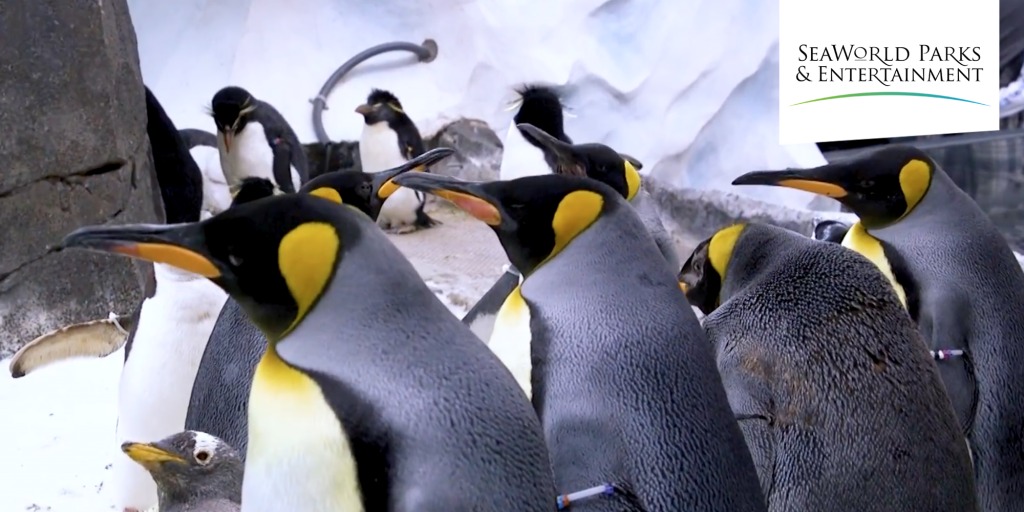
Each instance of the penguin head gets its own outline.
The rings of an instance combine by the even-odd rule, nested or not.
[[[811,192],[833,198],[850,208],[866,228],[879,228],[895,223],[910,213],[923,199],[931,184],[935,168],[934,161],[922,151],[911,146],[899,145],[879,150],[866,156],[807,169],[790,169],[778,171],[757,171],[744,174],[733,181],[732,185],[759,185],[782,186]]]
[[[814,225],[812,239],[836,243],[841,243],[851,226],[849,224],[834,220],[825,220]]]
[[[571,142],[564,132],[563,106],[560,93],[555,87],[538,84],[526,84],[516,90],[518,98],[510,104],[511,108],[519,108],[513,119],[517,125],[524,124],[529,124],[562,141]],[[529,139],[528,133],[525,137]]]
[[[732,258],[734,248],[746,225],[741,223],[732,225],[719,230],[715,234],[699,243],[682,267],[678,277],[681,286],[690,304],[697,307],[705,316],[711,314],[720,304],[721,293],[727,269]]]
[[[176,500],[223,497],[236,502],[240,501],[241,486],[244,469],[244,464],[236,450],[220,439],[207,433],[195,431],[184,431],[155,442],[125,442],[120,446],[123,452],[150,473],[162,496],[169,497]]]
[[[395,177],[411,171],[422,171],[431,165],[455,153],[452,148],[440,147],[426,152],[397,167],[374,173],[365,173],[360,171],[338,172],[331,172],[321,175],[306,183],[299,192],[311,193],[332,199],[337,202],[355,207],[367,215],[372,219],[376,220],[385,201],[399,188],[393,181]]]
[[[636,160],[621,154],[608,146],[598,143],[570,144],[560,140],[530,124],[518,124],[518,128],[538,141],[547,155],[556,163],[556,174],[584,176],[601,182],[611,187],[628,200],[632,199],[640,188],[641,180]]]
[[[221,89],[213,97],[211,103],[211,110],[218,132],[222,134],[224,138],[226,151],[231,152],[231,143],[234,136],[242,131],[250,119],[250,115],[256,108],[255,100],[251,94],[243,88],[235,86],[229,86]]]
[[[552,174],[526,177],[508,181],[468,182],[449,177],[424,173],[408,173],[393,179],[397,185],[439,196],[487,224],[495,231],[511,263],[524,275],[528,275],[548,260],[555,257],[578,235],[594,224],[603,213],[616,204],[618,194],[607,186],[595,180],[582,177]]]
[[[76,247],[128,256],[172,266],[206,277],[231,295],[272,343],[278,341],[299,324],[327,289],[346,249],[353,246],[371,222],[352,208],[340,207],[331,195],[313,192],[309,194],[281,194],[238,205],[201,222],[169,225],[140,224],[117,226],[93,226],[76,229],[62,241],[65,248]],[[348,238],[342,243],[343,231]]]
[[[367,98],[366,103],[358,106],[354,111],[363,116],[366,125],[374,125],[382,122],[386,122],[390,125],[407,117],[398,98],[388,91],[380,89],[373,89]]]

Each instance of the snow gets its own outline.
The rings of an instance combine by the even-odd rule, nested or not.
[[[731,178],[750,169],[821,165],[826,161],[814,145],[778,145],[778,3],[755,0],[614,0],[428,0],[413,2],[398,0],[184,0],[169,2],[128,0],[138,38],[143,77],[180,127],[214,128],[204,110],[213,94],[226,84],[240,85],[283,112],[303,142],[314,142],[310,100],[342,62],[373,45],[396,41],[419,43],[430,37],[438,43],[439,53],[432,63],[418,63],[410,53],[390,53],[367,60],[342,80],[329,97],[323,124],[333,140],[357,140],[363,121],[353,110],[374,86],[393,90],[425,135],[434,132],[446,122],[463,116],[485,120],[503,139],[513,113],[505,111],[515,86],[531,81],[568,86],[567,104],[576,116],[566,120],[566,131],[577,141],[606,143],[643,161],[643,172],[675,186],[716,188],[787,205],[806,206],[813,195],[777,187],[730,187]],[[820,209],[838,209],[834,201],[817,200]]]

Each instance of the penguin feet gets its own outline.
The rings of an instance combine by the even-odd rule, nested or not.
[[[399,235],[411,233],[420,229],[420,227],[415,224],[404,224],[398,226],[390,227],[383,229],[386,233]]]

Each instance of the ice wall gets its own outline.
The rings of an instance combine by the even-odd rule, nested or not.
[[[808,193],[760,187],[729,187],[728,182],[739,173],[758,168],[817,165],[825,161],[814,145],[781,147],[778,143],[777,69],[778,3],[755,0],[418,0],[177,0],[173,2],[129,1],[139,43],[143,77],[181,127],[214,128],[204,109],[217,89],[228,84],[241,85],[283,112],[304,142],[314,142],[309,101],[337,67],[356,53],[376,44],[400,40],[418,43],[430,37],[439,43],[438,59],[421,65],[410,54],[389,53],[367,61],[346,77],[329,96],[323,124],[333,140],[358,138],[362,119],[352,111],[374,86],[394,91],[423,133],[430,133],[449,121],[463,116],[486,120],[502,139],[513,113],[504,110],[516,84],[538,81],[568,86],[567,104],[575,116],[567,119],[567,132],[577,141],[601,141],[644,161],[646,173],[677,186],[721,188],[792,206],[804,206],[812,199]]]

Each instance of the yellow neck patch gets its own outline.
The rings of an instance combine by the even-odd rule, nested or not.
[[[878,239],[869,234],[864,226],[859,222],[850,227],[842,242],[842,245],[862,255],[872,262],[882,273],[890,283],[904,307],[907,306],[906,294],[904,289],[897,281],[890,264],[885,256],[883,247]]]
[[[322,294],[333,275],[339,252],[340,240],[334,226],[323,222],[308,222],[298,226],[284,236],[279,245],[278,256],[279,269],[297,306],[297,311],[295,319],[282,336],[297,326]]]
[[[547,261],[559,253],[579,234],[595,222],[601,213],[604,201],[602,196],[595,192],[582,190],[578,190],[568,194],[561,200],[552,220],[552,228],[555,235],[555,241],[551,253],[544,259]]]
[[[909,161],[901,170],[899,177],[900,184],[907,206],[906,210],[901,217],[902,218],[909,214],[920,202],[928,190],[932,177],[932,168],[925,162],[917,159]]]
[[[509,295],[497,313],[491,336],[487,345],[509,370],[528,398],[532,398],[532,346],[531,315],[527,304],[521,293],[521,286],[517,286]]]
[[[343,204],[342,198],[339,193],[335,189],[328,187],[319,187],[308,194],[330,200],[338,204]]]
[[[627,195],[626,197],[627,201],[633,199],[633,198],[639,190],[642,180],[640,174],[628,160],[624,160],[624,166],[625,178],[627,185]]]
[[[719,275],[721,282],[724,284],[727,268],[738,239],[746,224],[735,224],[722,229],[715,233],[709,243],[708,252],[708,258],[713,268]]]

